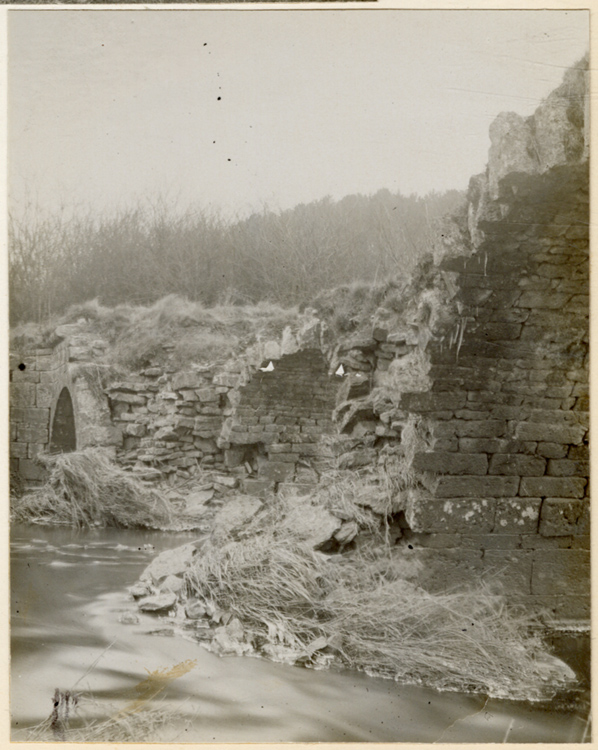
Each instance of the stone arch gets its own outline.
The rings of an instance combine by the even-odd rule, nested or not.
[[[54,411],[50,434],[49,453],[62,453],[75,451],[77,447],[77,438],[73,402],[69,388],[65,386],[62,389],[58,397]]]

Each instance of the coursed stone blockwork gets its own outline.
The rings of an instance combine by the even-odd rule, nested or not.
[[[10,359],[10,471],[19,476],[24,483],[30,486],[40,485],[45,476],[45,469],[36,461],[37,455],[49,448],[56,408],[60,394],[66,388],[69,392],[72,386],[68,369],[68,345],[63,341],[51,348],[35,349],[24,352],[11,352]]]

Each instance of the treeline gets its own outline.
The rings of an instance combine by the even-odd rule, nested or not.
[[[150,304],[169,294],[178,294],[210,306],[217,303],[239,303],[269,300],[289,306],[308,302],[319,290],[357,281],[380,281],[408,273],[420,256],[430,250],[436,219],[455,210],[463,198],[459,191],[408,197],[382,190],[372,196],[352,195],[336,201],[327,198],[284,211],[265,210],[242,220],[228,221],[203,211],[179,212],[160,201],[98,218],[83,212],[45,216],[32,210],[9,220],[10,302],[10,324],[32,321],[44,323],[70,306],[96,297],[103,305],[129,304]]]

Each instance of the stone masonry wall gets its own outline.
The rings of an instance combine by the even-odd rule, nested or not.
[[[474,255],[441,260],[440,269],[452,275],[462,330],[461,345],[449,347],[434,339],[428,345],[430,388],[423,392],[401,394],[400,408],[423,419],[430,447],[415,454],[411,467],[419,473],[421,486],[410,493],[406,515],[412,543],[431,548],[447,562],[447,581],[455,564],[474,576],[486,570],[497,570],[511,591],[525,596],[530,604],[547,607],[560,618],[589,618],[589,468],[588,439],[589,417],[588,384],[589,307],[588,164],[557,167],[540,176],[516,175],[503,182],[503,205],[508,204],[508,220],[481,221],[484,238]]]
[[[320,350],[312,347],[286,354],[272,341],[259,356],[270,353],[273,357],[255,360],[264,367],[272,360],[274,370],[263,372],[255,364],[240,360],[229,362],[223,367],[201,367],[185,372],[172,372],[159,367],[146,368],[131,379],[113,384],[107,389],[113,423],[122,432],[122,442],[117,456],[120,463],[133,468],[147,478],[170,476],[174,481],[192,478],[201,468],[234,475],[242,481],[245,492],[262,495],[281,482],[297,481],[307,486],[317,481],[317,461],[332,455],[320,437],[333,432],[332,416],[337,383],[328,374],[328,365]]]
[[[589,617],[590,512],[589,475],[589,209],[587,73],[582,66],[567,72],[562,85],[526,120],[511,112],[499,116],[492,127],[488,169],[471,180],[466,213],[445,228],[432,258],[422,261],[398,304],[382,307],[354,333],[335,341],[326,325],[308,314],[300,336],[285,330],[280,342],[258,343],[221,367],[196,365],[190,371],[176,372],[165,367],[150,367],[106,389],[113,425],[105,425],[104,443],[119,441],[117,460],[148,478],[190,479],[203,468],[220,472],[224,485],[261,495],[290,481],[310,488],[332,458],[337,469],[382,468],[397,485],[398,554],[419,556],[434,572],[428,585],[439,590],[499,573],[508,593],[532,608],[545,608],[560,620],[586,621]],[[58,392],[69,380],[67,343],[52,349],[11,355],[11,467],[33,483],[42,479],[35,457],[47,444]],[[89,356],[78,347],[72,346],[71,360]],[[97,434],[91,428],[83,444],[93,444]],[[274,370],[263,369],[272,360]]]
[[[71,386],[68,371],[68,346],[64,341],[51,348],[35,349],[24,352],[10,352],[10,469],[28,485],[35,486],[43,481],[45,474],[44,469],[35,460],[39,453],[48,448],[52,423],[57,400],[62,388]]]
[[[226,431],[231,447],[227,452],[228,466],[243,464],[252,454],[251,446],[259,446],[262,450],[263,460],[257,460],[257,478],[269,485],[296,480],[304,484],[317,480],[317,468],[321,460],[333,456],[330,450],[322,441],[322,437],[333,433],[332,415],[338,383],[328,373],[328,363],[318,349],[308,349],[284,356],[274,362],[272,371],[257,371],[246,385],[239,389],[239,401]]]

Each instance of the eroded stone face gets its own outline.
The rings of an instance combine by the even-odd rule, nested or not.
[[[490,196],[495,201],[499,196],[499,184],[503,177],[513,172],[536,173],[541,169],[536,146],[536,141],[530,125],[519,115],[513,112],[504,112],[499,114],[490,127],[490,135],[491,145],[488,158],[488,180]]]

